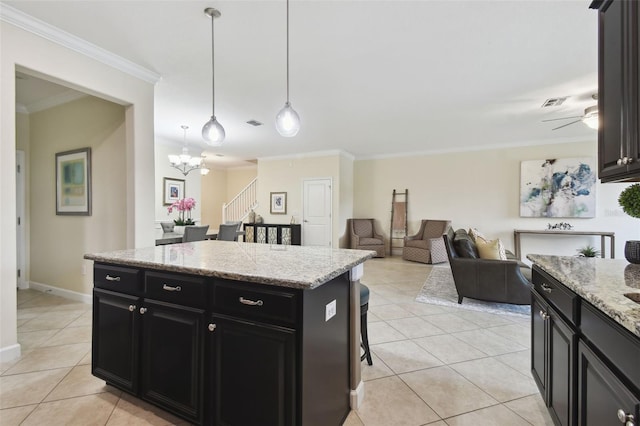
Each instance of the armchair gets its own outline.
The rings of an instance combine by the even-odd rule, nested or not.
[[[384,237],[376,232],[373,219],[349,219],[348,224],[348,228],[350,235],[350,248],[353,249],[369,250],[376,251],[377,253],[376,257],[385,257],[385,252]]]
[[[442,236],[447,231],[450,226],[450,221],[440,220],[422,220],[420,228],[417,234],[405,237],[402,257],[406,260],[430,264],[442,263],[447,261],[447,255],[446,250]]]

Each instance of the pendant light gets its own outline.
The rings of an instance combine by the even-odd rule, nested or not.
[[[187,176],[189,172],[196,169],[200,169],[203,165],[204,157],[191,157],[188,150],[187,145],[186,136],[186,132],[189,127],[185,125],[180,126],[184,132],[184,145],[182,149],[182,153],[179,155],[169,155],[168,158],[171,166],[177,169],[185,176]],[[200,173],[206,174],[202,169]]]
[[[276,128],[279,134],[286,137],[292,137],[296,135],[300,129],[300,119],[298,114],[291,106],[289,99],[289,0],[286,0],[286,36],[287,40],[286,45],[286,76],[287,98],[285,105],[276,116]]]
[[[208,145],[216,146],[222,144],[225,137],[225,132],[223,127],[217,120],[215,116],[215,80],[214,39],[214,20],[222,15],[216,8],[205,8],[204,13],[211,18],[212,46],[212,115],[210,120],[203,126],[202,135]]]

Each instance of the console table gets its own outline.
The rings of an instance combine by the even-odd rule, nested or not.
[[[515,255],[517,259],[522,260],[521,253],[521,234],[530,234],[550,236],[566,235],[573,236],[601,236],[601,246],[600,251],[602,259],[605,257],[605,237],[610,237],[610,256],[613,260],[615,256],[615,232],[584,231],[564,230],[522,230],[516,229],[514,232]]]
[[[301,245],[301,224],[267,224],[263,223],[259,224],[255,223],[244,223],[244,228],[245,236],[243,241],[253,243],[279,244],[286,245]]]

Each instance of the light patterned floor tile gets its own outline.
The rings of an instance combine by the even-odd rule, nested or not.
[[[419,346],[415,343],[409,340],[393,342],[371,346],[372,351],[388,366],[397,374],[443,365],[441,361]]]
[[[141,400],[127,394],[123,393],[108,421],[106,426],[128,426],[134,424],[137,426],[147,425],[152,426],[189,425],[189,423],[178,418]],[[101,395],[111,395],[108,393]]]
[[[446,366],[399,375],[399,377],[424,400],[440,417],[445,418],[490,406],[498,404],[496,400],[454,370]]]
[[[411,312],[407,311],[394,303],[385,305],[379,306],[369,307],[369,310],[373,312],[376,316],[385,321],[402,318],[414,317]]]
[[[404,335],[410,338],[416,338],[434,335],[442,334],[446,333],[443,330],[419,317],[411,317],[405,318],[391,320],[387,320],[387,324],[399,331]]]
[[[47,347],[36,348],[21,358],[21,360],[3,374],[5,375],[45,370],[64,367],[73,367],[84,357],[91,346],[90,343],[75,344]]]
[[[116,394],[118,397],[122,392],[110,386],[106,385],[104,380],[94,377],[91,373],[91,365],[82,365],[74,367],[54,389],[47,396],[44,401],[52,401],[81,396],[109,392]]]
[[[444,314],[439,314],[424,316],[422,318],[438,327],[448,333],[459,332],[480,329],[479,325],[457,316],[456,314],[448,313],[442,313]]]
[[[92,330],[90,326],[73,327],[69,326],[66,328],[61,330],[42,344],[41,347],[52,346],[56,346],[79,343],[91,343],[91,334]]]
[[[377,322],[368,324],[368,331],[369,345],[371,346],[376,344],[402,340],[406,340],[408,338],[382,320],[381,322]]]
[[[527,348],[520,345],[515,342],[499,336],[485,329],[476,330],[453,333],[454,336],[472,346],[492,356],[525,350]]]
[[[527,350],[496,356],[493,358],[507,365],[523,374],[527,376],[531,376],[531,350],[527,348]]]
[[[0,410],[0,423],[3,426],[17,426],[21,424],[24,420],[37,406],[35,403],[34,405],[30,405],[12,408],[4,409]]]
[[[0,408],[10,408],[32,404],[40,403],[47,395],[69,372],[71,368],[63,368],[16,375],[8,375],[0,376]]]
[[[485,358],[450,365],[451,367],[470,381],[497,400],[503,402],[539,393],[531,375],[527,376],[507,366],[499,361],[492,358]]]
[[[89,395],[57,401],[41,403],[26,419],[23,423],[24,426],[39,426],[47,424],[52,424],[50,419],[56,419],[56,424],[74,426],[105,425],[115,406],[118,401],[118,396],[107,392],[95,395]]]
[[[433,336],[415,339],[414,342],[428,351],[444,363],[449,364],[481,358],[489,356],[481,351],[469,345],[453,336],[448,334]]]
[[[364,426],[356,411],[352,410],[350,412],[342,426]]]
[[[523,418],[531,424],[535,426],[552,426],[554,425],[553,421],[541,396],[538,394],[507,402],[503,404]]]
[[[513,324],[491,327],[487,330],[502,337],[513,341],[524,347],[529,348],[531,347],[531,327],[530,323],[524,324]]]
[[[496,405],[491,407],[485,408],[458,416],[446,419],[447,425],[452,426],[507,426],[531,426],[528,422],[514,413],[503,405]]]
[[[362,405],[357,411],[360,418],[366,426],[413,425],[420,425],[439,420],[439,416],[403,382],[397,376],[370,381],[365,384],[365,399]]]
[[[441,306],[430,304],[415,302],[409,303],[398,303],[398,306],[410,312],[416,316],[425,316],[445,313],[445,310]]]
[[[361,376],[363,381],[368,381],[378,379],[383,377],[394,376],[395,374],[381,359],[377,357],[375,353],[372,350],[372,359],[373,365],[369,366],[366,361],[362,361],[361,366]]]

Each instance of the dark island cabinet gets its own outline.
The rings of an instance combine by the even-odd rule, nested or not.
[[[532,303],[532,373],[555,424],[565,426],[574,425],[574,393],[572,385],[574,375],[576,338],[574,329],[562,319],[558,313],[538,294],[534,290]]]
[[[99,289],[93,289],[93,324],[92,347],[92,373],[96,376],[117,387],[135,394],[138,390],[139,384],[138,374],[139,356],[139,322],[140,318],[137,311],[141,299],[137,297]]]
[[[599,160],[599,174],[602,182],[636,181],[640,180],[640,30],[640,5],[638,1],[618,0],[597,0],[592,2],[591,8],[598,9],[599,17],[599,56],[598,67],[599,77],[598,108],[600,123],[598,132]]]
[[[295,348],[295,331],[291,329],[272,325],[251,322],[219,316],[212,316],[211,323],[210,345],[208,362],[212,367],[210,380],[214,388],[206,405],[213,408],[215,424],[228,426],[235,425],[262,425],[287,426],[296,424],[295,373],[296,369]]]
[[[621,381],[601,359],[581,341],[578,347],[578,404],[580,408],[578,415],[578,425],[583,426],[620,425],[631,426],[638,425],[640,420],[640,400]],[[635,360],[640,363],[640,359]]]
[[[322,426],[342,424],[349,412],[349,299],[350,283],[346,272],[312,290],[307,290],[96,263],[94,267],[94,302],[92,340],[92,373],[112,385],[147,401],[196,425],[249,426],[253,425]]]

